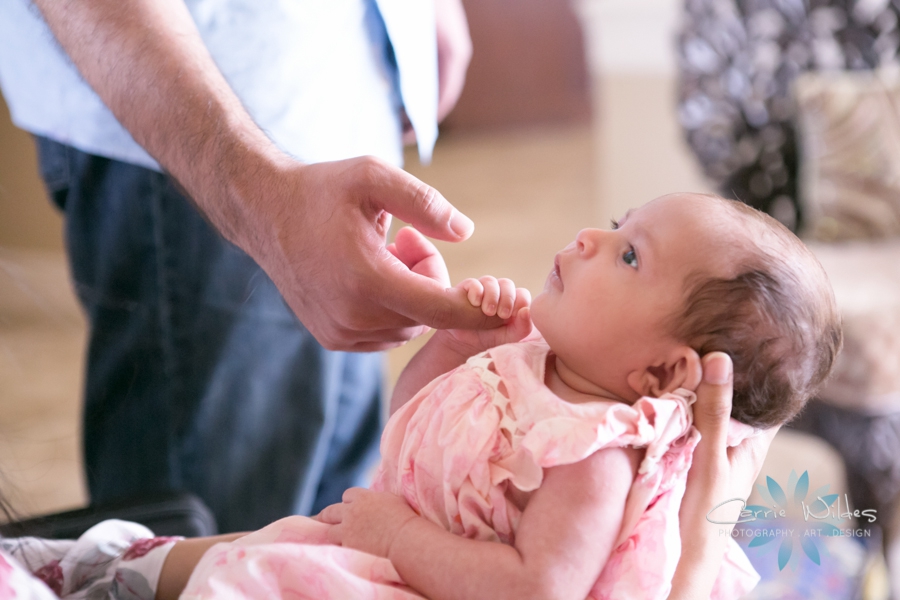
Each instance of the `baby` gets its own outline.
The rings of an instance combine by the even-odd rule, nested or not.
[[[195,570],[184,597],[207,597],[227,591],[236,597],[369,598],[443,598],[666,598],[679,555],[678,510],[697,434],[691,426],[690,405],[702,377],[700,357],[711,351],[726,351],[735,361],[732,442],[793,417],[829,373],[841,342],[839,321],[828,279],[811,253],[778,222],[741,204],[706,195],[680,194],[663,197],[629,213],[609,231],[585,229],[557,255],[543,292],[533,300],[507,280],[468,280],[459,286],[485,314],[506,318],[504,326],[488,331],[438,331],[403,371],[392,400],[393,415],[382,438],[383,460],[372,489],[347,491],[344,504],[329,507],[314,521],[295,518],[279,522],[232,545],[212,548]],[[756,575],[733,541],[713,593],[718,598],[739,597],[755,584]]]

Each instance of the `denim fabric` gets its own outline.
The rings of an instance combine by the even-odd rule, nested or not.
[[[364,475],[378,455],[383,356],[325,351],[289,310],[272,282],[251,258],[216,234],[165,174],[89,154],[44,138],[37,138],[42,174],[53,201],[64,211],[66,242],[75,288],[90,322],[84,414],[84,450],[91,501],[98,502],[161,490],[182,489],[197,493],[213,510],[221,531],[251,530],[291,513],[307,514],[339,500],[346,486],[365,484]]]

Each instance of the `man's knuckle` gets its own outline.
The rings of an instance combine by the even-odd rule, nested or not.
[[[359,167],[365,170],[380,170],[383,166],[383,162],[378,158],[374,156],[370,155],[364,155],[357,159]]]
[[[730,416],[730,412],[727,407],[718,404],[704,406],[700,410],[707,419],[715,421],[720,421]]]
[[[354,174],[354,179],[365,186],[366,188],[370,188],[377,184],[384,175],[384,163],[377,158],[372,156],[364,156],[356,158],[353,166]]]
[[[430,214],[438,212],[441,205],[440,198],[436,190],[432,187],[418,180],[414,180],[410,185],[412,186],[412,192],[413,204],[416,211],[421,214]]]

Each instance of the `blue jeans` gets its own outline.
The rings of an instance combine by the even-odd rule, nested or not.
[[[211,506],[222,532],[255,529],[286,515],[314,513],[339,499],[345,487],[365,484],[365,474],[377,458],[377,443],[381,432],[382,355],[331,352],[323,349],[292,313],[269,278],[250,257],[218,235],[164,174],[83,152],[44,138],[37,138],[41,171],[52,200],[64,211],[66,244],[76,291],[90,322],[84,412],[84,455],[92,503],[167,490],[190,490]]]

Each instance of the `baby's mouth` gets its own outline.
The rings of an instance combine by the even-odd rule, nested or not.
[[[562,289],[564,288],[563,282],[561,276],[559,258],[556,254],[554,261],[554,267],[551,272],[550,276],[558,286]]]

